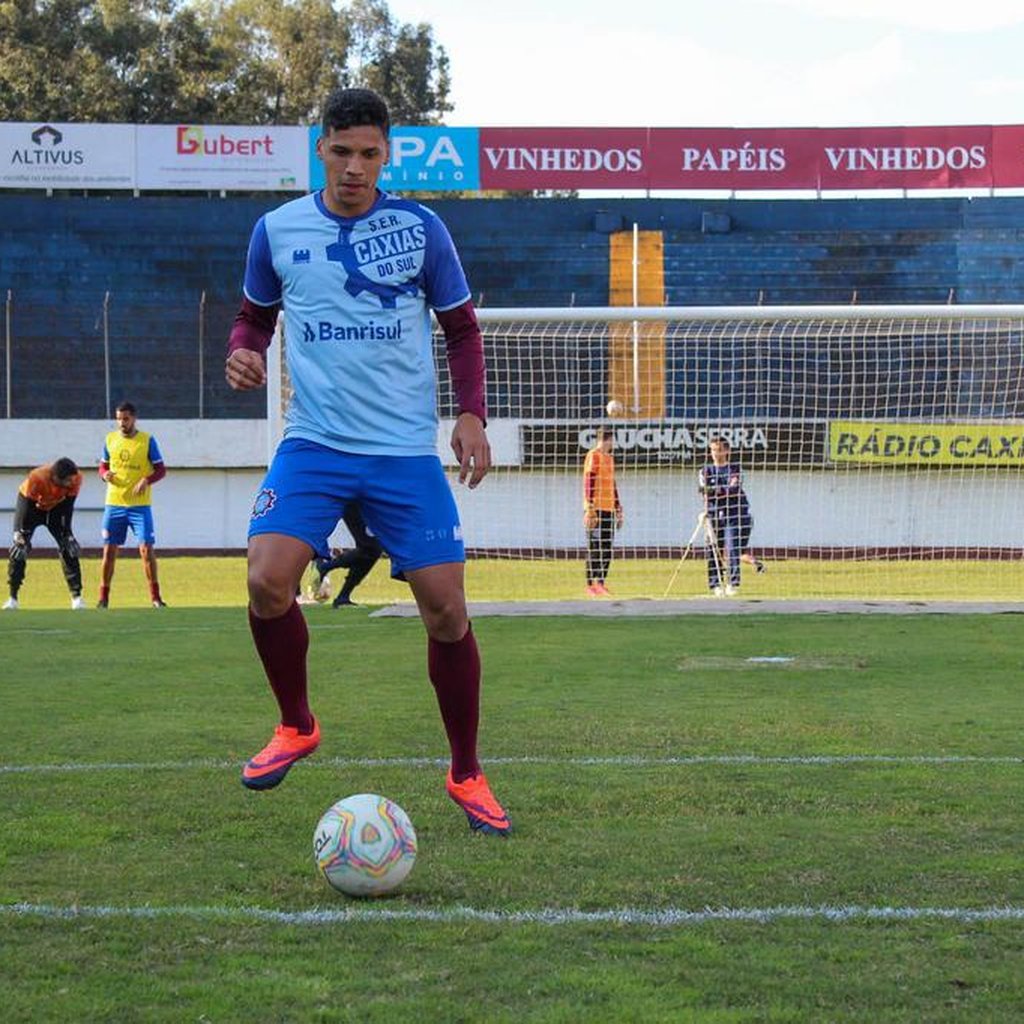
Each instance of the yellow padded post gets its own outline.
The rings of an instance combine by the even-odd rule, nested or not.
[[[608,399],[620,402],[624,410],[623,418],[662,418],[665,410],[665,324],[640,322],[636,330],[631,322],[610,324],[611,341],[607,389]],[[664,306],[664,239],[661,231],[637,231],[636,301],[639,306]],[[609,237],[609,304],[613,306],[631,306],[634,300],[633,274],[634,231],[613,232]]]

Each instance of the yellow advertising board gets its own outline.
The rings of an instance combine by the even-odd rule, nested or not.
[[[974,424],[930,424],[899,422],[848,421],[831,421],[829,425],[829,459],[834,462],[881,463],[897,465],[1024,466],[1024,423]]]

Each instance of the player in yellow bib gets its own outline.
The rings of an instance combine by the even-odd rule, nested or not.
[[[115,411],[118,428],[107,435],[98,474],[108,484],[102,528],[103,550],[98,608],[108,607],[112,579],[119,547],[125,542],[129,525],[139,545],[139,550],[153,606],[159,608],[166,606],[161,596],[157,575],[157,565],[154,551],[155,537],[151,506],[151,487],[166,475],[163,458],[156,441],[149,433],[136,429],[136,407],[131,402],[121,402]]]

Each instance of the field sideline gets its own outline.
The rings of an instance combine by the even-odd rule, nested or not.
[[[414,619],[372,619],[364,609],[309,608],[311,692],[325,731],[323,747],[272,793],[252,794],[238,784],[239,763],[266,739],[274,709],[247,632],[240,560],[196,559],[203,572],[176,581],[166,559],[169,609],[26,610],[0,616],[6,740],[0,762],[0,944],[6,1021],[389,1021],[412,1014],[420,1021],[1017,1021],[1024,1013],[1024,906],[1020,625],[1016,616],[753,616],[654,619],[482,618],[475,623],[486,665],[482,756],[518,831],[508,842],[474,837],[443,791],[444,739],[425,672],[422,628]],[[311,832],[321,812],[338,797],[356,791],[382,791],[408,810],[420,835],[420,860],[396,897],[372,903],[351,902],[329,890],[312,867]],[[124,562],[117,577],[124,600],[143,589],[138,562]],[[40,560],[29,580],[42,598],[44,576],[63,586],[56,563]],[[173,586],[209,599],[210,607],[175,607]]]
[[[768,572],[761,576],[744,569],[743,597],[758,600],[1020,601],[1024,590],[1024,561],[830,561],[788,559],[768,563]],[[466,564],[467,595],[471,601],[560,601],[584,599],[584,563],[576,560],[518,560],[472,559]],[[244,556],[159,556],[159,572],[164,599],[173,607],[236,607],[246,604]],[[676,576],[677,560],[618,559],[612,566],[608,584],[616,597],[624,599],[695,599],[709,596],[703,561],[687,560]],[[68,594],[56,558],[33,555],[20,599],[23,609],[57,609],[69,606]],[[150,603],[136,552],[127,550],[119,557],[110,608],[143,608]],[[407,585],[389,579],[390,563],[384,558],[359,588],[356,599],[371,605],[412,601]],[[95,605],[99,575],[99,559],[83,558],[84,595],[89,606]],[[343,574],[337,571],[330,577],[335,588],[340,586]]]

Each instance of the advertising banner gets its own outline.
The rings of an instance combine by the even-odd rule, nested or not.
[[[164,190],[309,191],[309,169],[306,127],[293,126],[219,126],[185,125],[137,125],[136,179],[138,188]]]
[[[389,158],[380,175],[379,187],[387,192],[480,190],[478,128],[414,127],[392,127],[390,138]],[[316,145],[321,133],[320,126],[309,128],[310,190],[322,189],[325,182],[323,165],[316,153]]]
[[[617,467],[625,469],[671,467],[677,465],[696,467],[708,460],[708,446],[712,436],[722,436],[729,440],[733,458],[747,468],[813,467],[825,465],[826,427],[825,422],[712,424],[675,421],[614,425],[614,454]],[[581,468],[585,453],[596,444],[597,424],[566,423],[554,425],[521,424],[521,465],[529,467],[564,468],[578,463]]]
[[[619,129],[561,128],[481,128],[479,132],[481,189],[525,189],[644,188],[648,186],[648,172],[645,156],[648,146],[646,128]]]
[[[481,129],[481,179],[484,188],[625,188],[753,190],[815,190],[981,188],[1024,182],[1023,129],[963,126],[951,127],[790,128],[510,129]],[[996,158],[1007,168],[1000,176]]]
[[[22,123],[0,122],[0,188],[17,188],[134,189],[135,159],[135,126],[123,124]]]
[[[957,127],[893,127],[816,129],[819,181],[821,189],[926,188],[987,188],[993,184],[993,155],[992,128],[983,126],[961,126]]]
[[[984,466],[1024,466],[1024,423],[942,425],[911,423],[882,423],[870,421],[832,421],[829,425],[829,459],[834,462],[868,463],[902,465]]]
[[[571,189],[646,190],[651,189],[745,191],[756,190],[988,189],[1024,186],[1024,125],[826,128],[557,128],[393,127],[390,142],[390,159],[381,172],[380,187],[394,192]],[[315,152],[320,127],[287,126],[131,125],[0,122],[0,188],[69,188],[222,191],[303,192],[324,186],[323,167]]]
[[[653,188],[692,189],[814,189],[818,185],[819,155],[813,130],[785,129],[730,129],[698,128],[694,129],[651,129],[648,161],[650,172],[649,186]]]
[[[1024,186],[1024,126],[997,126],[992,129],[993,137],[993,187],[1017,187]]]

